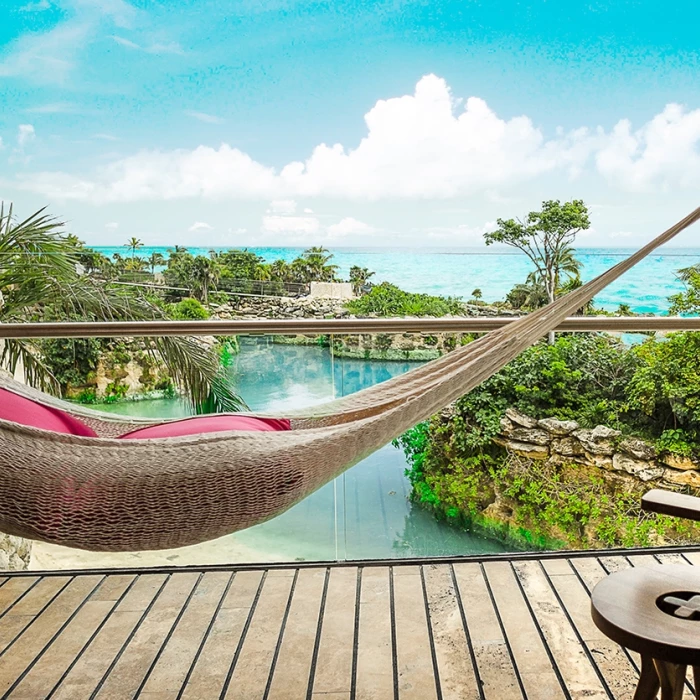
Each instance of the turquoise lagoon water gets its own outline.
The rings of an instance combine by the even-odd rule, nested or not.
[[[430,250],[334,249],[334,263],[338,265],[340,277],[347,278],[351,266],[358,265],[375,271],[374,282],[390,281],[409,291],[469,298],[475,288],[481,288],[485,302],[502,300],[514,284],[523,282],[532,268],[526,256],[504,249],[452,249]],[[615,310],[621,303],[628,304],[635,312],[663,314],[668,310],[668,296],[682,290],[683,286],[676,276],[676,271],[700,261],[700,249],[669,248],[644,260],[601,293],[596,299],[596,305],[608,310]],[[589,280],[619,262],[631,253],[631,249],[581,249],[576,252],[583,265],[582,278]],[[290,261],[302,252],[301,248],[280,247],[276,248],[249,248],[269,262],[279,258]],[[157,251],[167,256],[167,247],[145,247],[139,250],[139,255],[144,256]],[[110,257],[115,252],[128,256],[128,251],[123,247],[96,248]],[[210,248],[190,247],[192,254],[207,254]]]
[[[410,486],[404,474],[406,462],[402,451],[387,445],[277,518],[232,536],[236,542],[256,551],[259,557],[286,561],[383,558],[506,552],[502,543],[459,530],[436,520],[434,516],[409,501]],[[419,365],[414,362],[375,362],[332,357],[328,348],[275,345],[265,338],[242,338],[240,352],[231,368],[231,380],[252,410],[278,413],[327,401],[388,379]],[[121,403],[98,407],[115,413],[168,418],[187,415],[186,405],[176,400],[154,400]]]

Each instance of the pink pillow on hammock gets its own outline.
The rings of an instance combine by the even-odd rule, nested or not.
[[[0,419],[10,421],[28,426],[59,433],[90,437],[97,437],[96,433],[90,427],[68,413],[55,408],[49,407],[4,389],[0,389]]]
[[[145,439],[168,438],[218,432],[237,431],[282,431],[291,429],[291,422],[286,419],[263,418],[237,415],[223,414],[217,415],[199,416],[176,421],[168,422],[139,429],[121,435],[119,439]]]

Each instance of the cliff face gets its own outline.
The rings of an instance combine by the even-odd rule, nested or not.
[[[700,528],[686,521],[641,511],[641,496],[653,487],[694,493],[700,486],[700,465],[688,457],[658,452],[652,444],[601,425],[583,430],[576,421],[547,418],[538,420],[512,409],[507,410],[493,443],[479,452],[464,448],[461,418],[448,409],[429,423],[426,442],[409,474],[414,486],[414,498],[456,523],[484,532],[522,548],[592,548],[657,545],[700,540]]]

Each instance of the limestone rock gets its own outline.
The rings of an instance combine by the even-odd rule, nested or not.
[[[32,541],[25,539],[0,533],[0,570],[18,571],[28,569],[31,555]]]
[[[549,456],[549,451],[548,447],[512,440],[507,440],[500,442],[507,450],[516,454],[534,459],[547,459]]]
[[[700,488],[700,472],[693,470],[679,471],[672,469],[666,469],[663,475],[664,481],[675,486],[685,486],[696,489]]]
[[[656,456],[656,449],[650,444],[638,438],[629,437],[624,439],[620,443],[620,449],[624,452],[638,459],[645,460],[653,460]]]
[[[503,435],[510,435],[510,434],[514,428],[513,422],[508,418],[504,416],[500,420],[500,430]]]
[[[549,433],[543,430],[535,428],[526,428],[516,427],[509,433],[508,437],[512,440],[519,442],[523,442],[530,443],[535,445],[544,446],[548,445],[552,439]]]
[[[506,417],[514,423],[525,428],[535,428],[537,425],[537,420],[513,408],[507,408],[505,414]]]
[[[699,465],[696,463],[689,457],[682,455],[668,453],[660,457],[660,461],[666,465],[676,470],[693,470],[697,469]]]
[[[615,453],[613,456],[613,470],[624,471],[637,477],[642,481],[648,481],[662,477],[667,470],[649,461],[634,459],[623,453]]]
[[[576,421],[564,420],[564,421],[553,418],[545,418],[538,421],[537,425],[554,435],[561,436],[565,436],[570,434],[579,427],[578,423]]]
[[[565,456],[580,456],[585,454],[585,451],[580,441],[572,437],[553,438],[551,445],[552,452]]]
[[[604,426],[597,426],[594,430],[580,429],[573,432],[573,436],[579,439],[586,451],[593,454],[600,455],[612,456],[615,450],[614,445],[610,438],[620,436],[620,431],[613,430]]]
[[[594,454],[586,452],[585,456],[588,462],[593,465],[599,468],[609,471],[613,471],[613,461],[612,457],[604,455]]]

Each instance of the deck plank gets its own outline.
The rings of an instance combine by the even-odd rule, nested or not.
[[[355,696],[357,700],[393,700],[394,696],[392,642],[389,569],[385,567],[367,567],[362,570],[360,594],[359,624]]]
[[[350,694],[352,682],[353,639],[355,620],[356,594],[358,574],[357,568],[333,568],[330,572],[316,666],[313,682],[313,694],[339,694]]]
[[[300,570],[285,627],[284,634],[276,662],[267,700],[283,700],[306,697],[318,627],[318,622],[326,579],[326,569],[307,569]]]
[[[424,567],[425,581],[436,656],[443,700],[466,700],[479,697],[478,683],[469,650],[469,645],[463,623],[452,575],[451,567],[447,565],[434,565]]]
[[[225,696],[227,700],[246,700],[250,698],[262,698],[270,675],[272,662],[278,642],[295,577],[285,576],[266,577],[255,612],[251,619],[250,627],[245,638]]]
[[[508,647],[500,626],[496,612],[492,604],[487,585],[479,564],[454,564],[454,571],[475,654],[478,672],[486,697],[509,699],[514,698],[522,698],[522,694],[516,673],[511,660]]]
[[[483,568],[500,612],[503,625],[512,650],[513,656],[519,669],[526,695],[531,700],[561,698],[562,688],[537,628],[523,596],[512,569],[508,562],[486,562]]]
[[[593,666],[589,661],[584,650],[579,643],[574,631],[561,608],[538,562],[534,561],[520,561],[514,563],[514,568],[521,585],[532,606],[536,621],[542,631],[560,672],[573,697],[600,698],[601,700],[608,697],[599,679]]]
[[[399,697],[418,697],[433,700],[437,699],[436,681],[433,668],[432,655],[421,575],[419,567],[411,567],[412,571],[406,571],[407,567],[401,567],[401,575],[393,575],[393,595],[397,660],[396,658]]]

